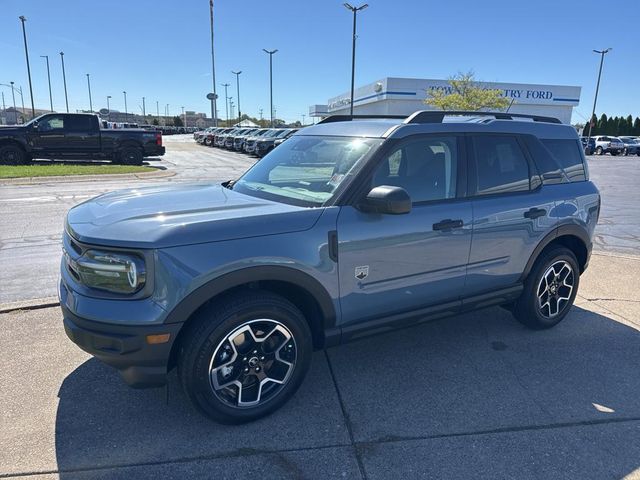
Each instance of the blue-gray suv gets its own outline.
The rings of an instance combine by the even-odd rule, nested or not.
[[[367,335],[488,306],[501,305],[527,326],[539,330],[554,326],[567,315],[575,298],[581,273],[587,268],[600,207],[600,195],[589,177],[581,144],[574,128],[552,118],[500,113],[424,111],[404,118],[332,117],[296,133],[238,179],[220,184],[146,187],[108,193],[70,209],[66,220],[59,292],[66,333],[78,346],[119,370],[127,383],[138,387],[163,385],[170,370],[177,366],[180,381],[193,404],[206,415],[220,422],[239,423],[262,417],[284,404],[300,385],[311,363],[311,352]]]

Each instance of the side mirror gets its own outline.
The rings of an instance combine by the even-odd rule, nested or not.
[[[39,125],[37,121],[36,121],[32,123],[32,128],[33,130],[37,130],[39,129]]]
[[[382,186],[374,187],[358,205],[359,210],[370,213],[391,214],[396,215],[410,213],[412,204],[411,199],[407,191],[400,187],[383,185]]]

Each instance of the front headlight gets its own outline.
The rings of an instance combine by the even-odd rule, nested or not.
[[[77,280],[88,287],[110,291],[110,292],[131,294],[139,290],[144,286],[146,278],[146,272],[144,260],[136,255],[95,250],[88,250],[76,260],[68,259],[69,267]]]

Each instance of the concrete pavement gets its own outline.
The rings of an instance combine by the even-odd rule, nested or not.
[[[285,407],[268,418],[243,426],[222,426],[204,419],[190,407],[173,376],[167,389],[131,390],[122,383],[117,373],[76,348],[64,335],[58,308],[0,314],[1,409],[0,438],[0,477],[41,476],[47,478],[184,478],[188,476],[216,478],[371,478],[640,478],[640,296],[640,257],[594,254],[589,270],[583,275],[577,305],[561,324],[546,332],[527,331],[501,309],[494,308],[365,339],[314,354],[312,369],[301,389]]]

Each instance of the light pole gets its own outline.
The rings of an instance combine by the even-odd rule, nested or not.
[[[269,54],[270,77],[270,125],[273,129],[274,112],[273,105],[273,99],[272,78],[272,59],[273,55],[279,50],[275,49],[270,51],[265,49],[262,50],[268,54]]]
[[[214,4],[213,0],[210,0],[210,22],[211,44],[212,75],[213,97],[211,101],[211,110],[212,118],[214,123],[214,127],[218,127],[217,110],[217,99],[216,88],[215,71],[214,48]]]
[[[596,107],[602,70],[603,67],[604,57],[608,52],[612,50],[612,48],[608,48],[600,51],[598,50],[593,50],[593,52],[601,55],[599,70],[596,89],[595,94],[593,108],[591,117],[589,120],[589,128],[587,138],[588,136],[587,143],[587,148],[588,148],[591,136],[593,118],[595,114]]]
[[[355,60],[356,38],[356,22],[357,12],[364,9],[368,7],[368,4],[364,4],[358,7],[354,7],[347,3],[343,3],[345,7],[353,12],[353,28],[352,51],[352,64],[351,81],[350,104],[350,115],[353,116],[354,92],[355,70]]]
[[[143,103],[142,107],[143,113],[143,122],[146,118],[146,99],[143,95],[142,99],[142,103]]]
[[[106,98],[107,101],[108,119],[110,122],[110,102],[109,102],[112,97],[113,96],[108,95]]]
[[[225,97],[226,117],[226,125],[228,128],[229,124],[229,108],[228,103],[229,99],[228,94],[228,87],[231,85],[228,83],[224,83],[220,85],[225,88]]]
[[[69,113],[68,101],[67,92],[66,77],[64,59],[64,52],[61,51],[60,53],[62,66],[63,78],[65,96],[66,110],[67,113]]]
[[[181,106],[183,121],[183,127],[184,127],[188,126],[186,124],[186,118],[184,110],[184,106]]]
[[[88,89],[90,105],[90,111],[93,112],[92,105],[92,99],[90,81],[90,74],[87,73],[86,75],[87,79]]]
[[[125,108],[125,119],[128,123],[128,116],[127,99],[127,92],[125,91],[123,91],[124,100]]]
[[[12,96],[13,101],[14,119],[14,124],[17,125],[17,113],[15,99],[14,82],[12,81],[10,82],[11,86]]]
[[[302,114],[302,126],[306,125],[305,124],[305,119],[306,115],[304,114]]]
[[[157,116],[157,120],[159,126],[160,125],[159,112],[159,101],[156,101]]]
[[[54,111],[53,107],[52,98],[51,82],[50,78],[49,57],[48,55],[41,55],[40,57],[46,59],[47,71],[50,100],[50,107],[52,113]]]
[[[239,123],[242,121],[241,116],[240,96],[239,91],[239,75],[243,72],[241,71],[232,71],[231,73],[235,75],[236,75],[237,85],[237,97],[238,115]]]
[[[229,105],[232,119],[234,116],[234,106],[235,106],[234,102],[230,100]]]
[[[35,111],[33,95],[30,68],[28,52],[26,32],[25,24],[26,20],[27,20],[25,16],[20,16],[19,19],[21,20],[22,26],[24,43],[26,60],[27,67],[30,92],[32,112],[32,118],[36,117],[35,116]]]

